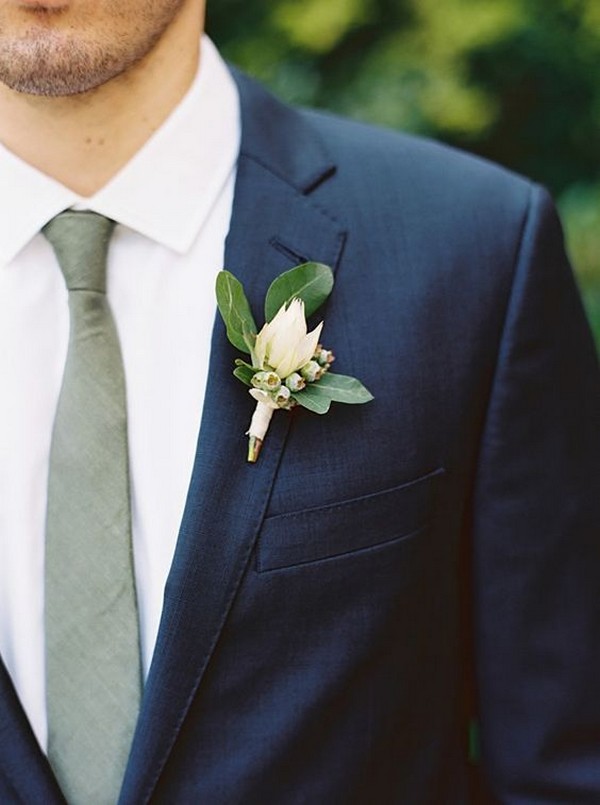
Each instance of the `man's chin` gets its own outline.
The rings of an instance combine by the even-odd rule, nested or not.
[[[80,95],[93,90],[113,77],[113,71],[91,71],[86,68],[85,61],[54,64],[50,64],[48,59],[15,59],[14,55],[7,59],[4,53],[0,53],[0,81],[11,90],[21,94],[56,98]]]
[[[37,76],[24,76],[20,77],[8,76],[4,76],[0,71],[0,83],[4,84],[9,89],[21,95],[26,95],[34,97],[57,98],[71,97],[84,94],[94,88],[83,87],[77,88],[60,81],[52,81],[49,77],[41,78]]]

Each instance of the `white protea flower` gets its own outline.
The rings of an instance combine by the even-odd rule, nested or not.
[[[216,288],[218,308],[226,328],[227,336],[232,345],[241,352],[250,353],[250,362],[236,358],[234,376],[250,387],[249,392],[256,402],[248,432],[248,461],[253,463],[257,460],[272,417],[276,410],[291,411],[296,405],[322,415],[328,411],[330,403],[335,401],[357,404],[369,402],[373,397],[357,378],[340,375],[323,379],[335,357],[332,352],[319,343],[323,322],[309,333],[307,327],[304,302],[296,296],[304,289],[311,288],[311,311],[323,303],[331,291],[333,284],[333,271],[327,266],[315,263],[305,263],[287,271],[274,279],[267,293],[266,309],[271,316],[274,299],[288,298],[292,300],[280,306],[273,318],[255,335],[256,325],[242,285],[230,272],[224,270],[218,273]],[[306,384],[320,382],[320,386],[311,388]]]
[[[283,380],[306,364],[312,359],[316,349],[323,324],[322,322],[308,334],[304,310],[304,302],[296,297],[287,306],[283,305],[272,320],[264,325],[256,337],[252,357],[253,366],[266,371],[273,370]]]

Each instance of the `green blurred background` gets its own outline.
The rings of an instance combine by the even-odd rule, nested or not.
[[[348,116],[430,136],[493,159],[548,186],[558,202],[571,255],[597,341],[600,346],[600,0],[208,0],[208,30],[226,57],[269,85],[281,97],[294,103],[326,108]]]

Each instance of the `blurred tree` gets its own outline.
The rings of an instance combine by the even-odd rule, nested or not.
[[[540,180],[559,193],[575,181],[589,181],[600,179],[600,151],[598,144],[600,125],[600,27],[590,26],[585,2],[528,0],[528,20],[510,35],[499,38],[488,48],[479,47],[470,53],[470,74],[474,83],[493,94],[499,105],[497,117],[475,149]]]

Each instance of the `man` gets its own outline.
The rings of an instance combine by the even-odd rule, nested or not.
[[[0,371],[4,380],[0,413],[0,737],[0,802],[146,803],[467,803],[467,726],[475,705],[480,724],[485,795],[504,803],[600,802],[600,377],[595,353],[568,267],[555,214],[544,191],[495,167],[429,143],[282,106],[243,75],[232,76],[204,37],[202,0],[5,0],[0,7]],[[328,264],[336,270],[336,284],[324,312],[324,341],[337,355],[336,370],[359,377],[376,397],[368,406],[334,406],[328,415],[276,413],[257,464],[246,464],[244,438],[254,402],[230,373],[236,356],[215,316],[214,278],[223,264],[243,282],[257,317],[270,281],[281,272],[307,259]],[[128,545],[133,540],[135,590]]]

